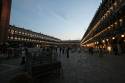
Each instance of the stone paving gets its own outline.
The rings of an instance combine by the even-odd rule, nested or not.
[[[20,60],[21,62],[20,58],[13,58],[11,59],[3,60],[0,65],[0,83],[9,83],[9,82],[12,78],[16,76],[17,73],[21,73],[22,71],[20,64]]]
[[[62,64],[63,70],[62,77],[60,78],[55,79],[51,78],[52,79],[47,79],[47,80],[43,82],[42,81],[39,83],[125,83],[125,56],[107,56],[101,57],[97,56],[93,55],[95,56],[87,55],[89,54],[84,52],[80,53],[76,52],[74,53],[70,53],[70,57],[68,58],[67,59],[65,55],[63,55],[60,57]]]
[[[96,54],[92,56],[87,53],[88,52],[84,52],[78,53],[80,52],[73,52],[75,53],[70,52],[70,56],[68,59],[65,54],[62,54],[62,55],[58,57],[62,63],[62,70],[63,70],[60,77],[51,76],[51,77],[39,79],[38,82],[34,82],[37,83],[125,83],[125,56],[106,56],[100,57],[96,55]],[[7,81],[4,81],[8,78],[11,77],[12,74],[19,72],[21,73],[19,68],[20,67],[16,65],[19,64],[20,60],[21,59],[16,59],[12,60],[14,64],[10,64],[12,63],[11,60],[6,61],[8,62],[3,62],[7,64],[0,65],[0,71],[1,69],[0,76],[0,83],[7,83]],[[7,70],[5,72],[5,69],[9,69]],[[10,63],[8,66],[7,63]],[[14,72],[11,72],[12,71]]]

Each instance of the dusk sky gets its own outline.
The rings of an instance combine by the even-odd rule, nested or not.
[[[20,27],[23,27],[30,30],[37,32],[41,32],[41,33],[53,36],[63,40],[76,40],[81,39],[89,25],[94,15],[102,0],[12,0],[12,4],[11,15],[10,24],[13,25]]]

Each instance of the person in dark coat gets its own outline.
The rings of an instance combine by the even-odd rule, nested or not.
[[[21,58],[22,56],[21,65],[24,65],[26,61],[25,51],[26,50],[22,49],[22,53]]]
[[[67,54],[67,58],[69,58],[69,48],[67,48],[66,53]]]

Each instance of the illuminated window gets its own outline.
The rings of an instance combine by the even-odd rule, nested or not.
[[[14,30],[11,30],[11,34],[14,34]]]
[[[117,25],[117,22],[115,22],[115,25]]]
[[[17,37],[13,38],[16,40],[17,40]]]
[[[111,27],[112,28],[115,26],[112,24]]]
[[[8,33],[9,32],[12,30],[8,29]]]
[[[20,30],[19,33],[20,34],[21,34]]]
[[[95,43],[99,44],[99,42],[97,42]]]
[[[111,27],[108,27],[109,30]]]
[[[38,43],[37,46],[38,47],[39,47]]]
[[[117,29],[117,24],[119,23],[115,22],[114,25]]]
[[[13,37],[12,35],[10,39],[13,39]]]
[[[119,19],[120,25],[121,26],[123,22],[123,19]]]
[[[113,10],[113,6],[109,8],[111,9],[110,10],[112,11]]]
[[[17,39],[20,40],[20,38]]]
[[[117,2],[115,2],[114,4],[115,8],[117,6]]]
[[[27,33],[24,34],[27,35]]]
[[[17,33],[16,29],[15,32],[16,33]]]
[[[105,40],[102,40],[103,43],[105,43]]]
[[[9,35],[8,38],[9,40]]]

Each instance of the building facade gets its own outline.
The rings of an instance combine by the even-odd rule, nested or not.
[[[61,40],[57,38],[50,36],[39,33],[33,31],[18,27],[10,25],[8,29],[8,35],[7,42],[12,46],[18,46],[22,45],[20,46],[24,45],[22,46],[35,47],[39,47],[53,45],[58,45]]]
[[[75,48],[79,48],[80,46],[80,40],[64,40],[60,42],[60,46],[63,47]]]
[[[81,41],[81,46],[87,48],[98,48],[104,50],[110,51],[114,52],[112,51],[124,52],[125,42],[124,44],[125,40],[125,37],[124,39],[125,33],[125,0],[102,0],[102,2],[97,10],[95,15],[92,20],[90,24]]]
[[[34,32],[33,31],[18,27],[10,25],[9,24],[10,18],[11,4],[11,0],[0,0],[0,45],[4,45],[8,44],[13,47],[14,46],[16,47],[21,45],[30,47],[39,47],[53,45],[58,45],[58,44],[60,41],[60,39],[55,38],[51,36],[45,35],[40,33]]]

